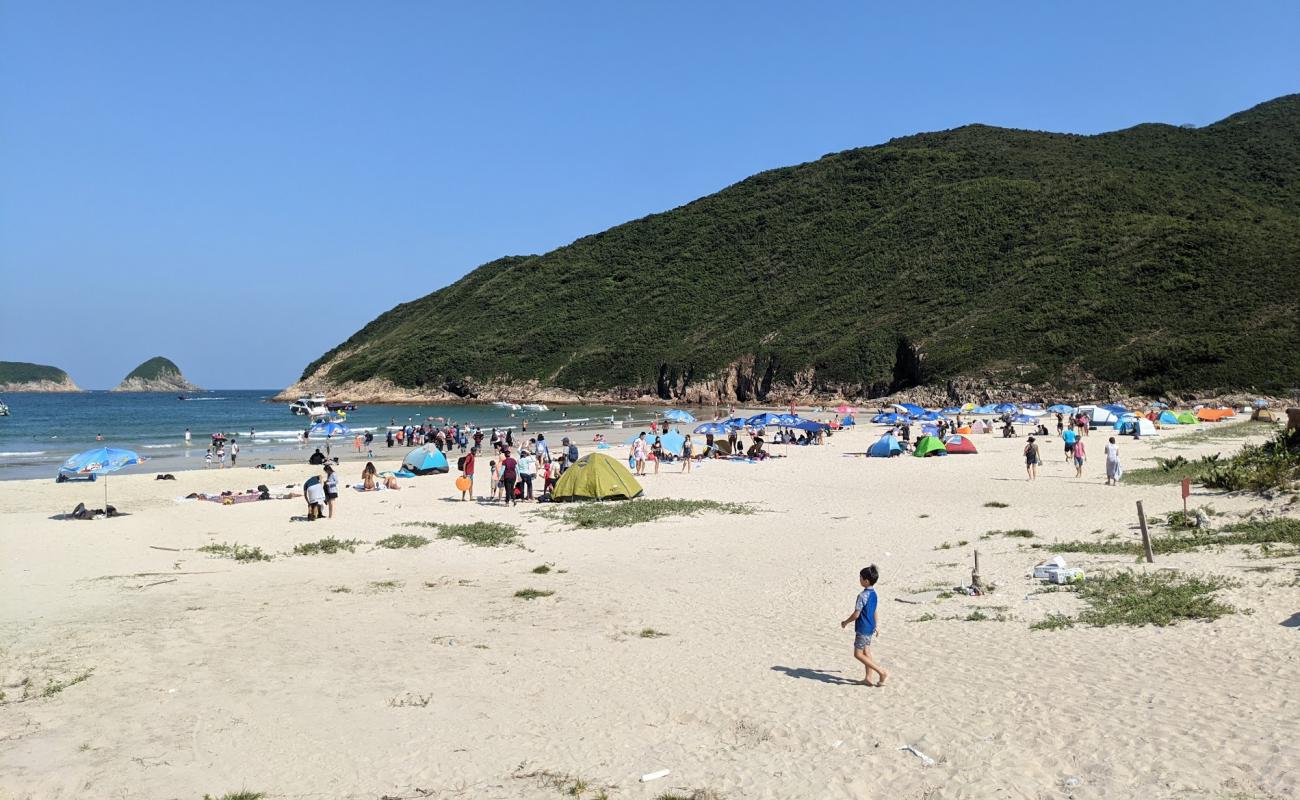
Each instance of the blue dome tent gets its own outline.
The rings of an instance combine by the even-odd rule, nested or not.
[[[444,453],[433,446],[427,445],[411,450],[403,460],[403,467],[416,475],[423,475],[437,473],[447,473],[449,469],[448,461]]]
[[[902,447],[898,440],[892,435],[886,434],[870,446],[867,451],[869,456],[874,457],[889,457],[901,455],[902,451]]]

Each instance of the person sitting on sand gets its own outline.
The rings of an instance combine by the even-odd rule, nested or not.
[[[884,686],[889,675],[874,660],[870,649],[873,637],[879,635],[877,611],[878,599],[874,588],[879,576],[878,568],[873,564],[860,570],[860,585],[862,589],[855,601],[855,610],[850,616],[841,622],[841,628],[845,627],[851,622],[855,624],[855,636],[853,648],[853,657],[864,665],[864,678],[861,683],[867,686]],[[871,681],[871,674],[874,670],[879,676],[879,681],[874,685]]]
[[[377,480],[377,471],[373,462],[367,462],[362,473],[363,491],[374,491],[378,489]]]
[[[326,457],[321,451],[319,446],[309,458],[309,465],[321,465],[325,463]]]

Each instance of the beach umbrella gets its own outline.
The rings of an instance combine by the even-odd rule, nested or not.
[[[1017,413],[1019,410],[1015,404],[1007,403],[1002,403],[993,405],[992,412],[997,414],[1010,413]]]
[[[856,413],[857,409],[853,407],[846,404],[842,404],[834,408],[836,412],[841,414],[850,413]]]
[[[734,430],[744,428],[746,425],[746,421],[744,418],[734,417],[727,420],[723,423],[729,428]]]
[[[1018,414],[1013,416],[1011,422],[1018,424],[1031,424],[1036,422],[1036,419],[1032,416],[1025,414]]]
[[[1055,404],[1047,408],[1047,411],[1052,413],[1071,414],[1075,409],[1071,406],[1064,404]]]
[[[826,423],[809,420],[800,420],[789,427],[809,432],[819,432],[830,428],[830,426]]]
[[[108,494],[107,475],[120,469],[141,463],[147,459],[130,450],[102,447],[80,453],[67,459],[58,472],[63,475],[105,476],[105,511],[108,506]]]
[[[352,430],[346,425],[338,422],[328,421],[314,424],[310,429],[309,434],[322,434],[327,437],[331,437],[337,435],[341,436],[352,435]]]
[[[718,422],[706,422],[696,427],[693,431],[694,434],[701,435],[706,435],[711,434],[716,436],[720,435],[725,436],[731,428],[724,423]]]
[[[1027,406],[1021,409],[1021,414],[1026,416],[1035,417],[1039,417],[1044,416],[1047,412],[1040,408],[1032,408]]]
[[[766,427],[770,425],[778,425],[779,416],[775,414],[765,412],[752,416],[744,421],[745,425],[750,427],[759,428]]]
[[[926,413],[926,409],[918,405],[907,403],[893,403],[892,407],[896,408],[913,416],[919,416]]]
[[[972,414],[981,415],[992,415],[999,412],[995,412],[996,406],[992,404],[987,404],[974,408],[971,412]]]
[[[693,423],[697,421],[695,417],[687,411],[678,409],[670,409],[664,413],[664,418],[673,421],[683,423]]]
[[[942,418],[940,413],[932,411],[925,411],[915,417],[922,421],[936,421]]]
[[[961,410],[963,413],[970,412],[976,409],[976,404],[972,402],[966,402],[961,406]]]
[[[784,428],[791,428],[796,426],[801,420],[801,418],[793,414],[782,414],[777,416],[775,424]]]
[[[946,407],[941,409],[939,413],[946,415],[955,415],[963,413],[963,408],[959,407]]]

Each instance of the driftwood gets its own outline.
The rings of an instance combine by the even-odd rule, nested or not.
[[[1287,420],[1287,425],[1288,429],[1293,429],[1300,430],[1300,408],[1288,408],[1286,411],[1288,419]]]

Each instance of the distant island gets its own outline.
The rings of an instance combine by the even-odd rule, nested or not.
[[[0,392],[79,392],[84,391],[75,384],[65,371],[53,366],[24,362],[0,361]]]
[[[194,392],[203,390],[185,378],[176,364],[165,357],[157,356],[144,362],[127,375],[119,385],[112,390],[116,392]]]
[[[755,175],[710,196],[591,235],[546,254],[501,258],[422,298],[398,305],[307,366],[282,398],[317,392],[340,393],[359,401],[443,399],[621,402],[812,402],[913,392],[918,402],[945,404],[995,390],[1000,396],[1194,396],[1224,392],[1288,393],[1300,384],[1300,95],[1288,95],[1195,130],[1153,123],[1093,136],[973,126],[910,136]]]

